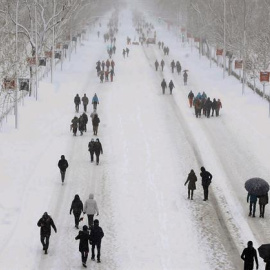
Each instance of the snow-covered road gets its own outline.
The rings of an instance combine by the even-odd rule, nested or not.
[[[239,83],[231,78],[222,79],[222,71],[215,67],[210,69],[206,58],[200,61],[197,53],[190,54],[190,48],[182,47],[174,34],[160,25],[156,25],[158,38],[170,47],[170,56],[165,57],[157,45],[142,46],[130,45],[130,56],[124,59],[121,50],[126,47],[126,36],[139,38],[132,26],[131,12],[125,11],[120,14],[120,23],[114,59],[116,63],[114,82],[100,83],[96,75],[95,62],[107,59],[106,44],[96,36],[97,28],[91,31],[90,40],[84,42],[68,62],[64,63],[63,71],[57,70],[54,85],[49,84],[49,78],[40,84],[39,102],[28,98],[20,109],[19,131],[12,130],[12,118],[2,127],[0,135],[0,216],[1,220],[0,251],[0,269],[81,269],[78,241],[73,240],[78,232],[73,226],[73,216],[69,215],[70,204],[75,194],[79,194],[84,203],[90,193],[94,193],[100,209],[99,221],[105,235],[102,245],[101,265],[88,261],[90,269],[144,270],[183,269],[187,270],[238,269],[243,266],[239,255],[249,239],[253,240],[255,247],[268,241],[270,232],[267,226],[269,219],[267,210],[265,219],[249,218],[244,181],[255,176],[267,179],[269,175],[268,154],[270,133],[267,103],[248,91],[242,97]],[[82,96],[85,92],[90,100],[96,92],[100,101],[98,111],[101,121],[98,135],[104,150],[99,167],[91,163],[87,146],[92,137],[92,126],[88,123],[88,132],[82,136],[73,137],[69,130],[70,122],[74,115],[73,97],[78,93]],[[190,89],[195,93],[204,91],[212,98],[221,98],[223,105],[220,117],[196,119],[193,109],[188,108],[187,96]],[[45,210],[54,218],[58,230],[57,234],[52,233],[48,256],[43,254],[39,240],[39,228],[35,225]],[[208,202],[203,202],[199,173],[202,165],[214,175]],[[195,170],[198,180],[193,202],[187,199],[187,188],[184,183],[191,168]],[[189,70],[188,86],[183,85],[182,77],[171,73],[169,66],[172,59],[180,61],[183,68]],[[57,162],[63,153],[69,162],[65,185],[61,185]],[[176,87],[171,95],[162,95],[160,85],[163,76],[168,81],[172,78]],[[167,62],[163,73],[154,69],[154,61],[163,59]],[[101,29],[101,36],[106,30],[106,20]],[[89,105],[88,114],[93,109]]]

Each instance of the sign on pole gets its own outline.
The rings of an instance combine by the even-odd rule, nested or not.
[[[243,65],[243,61],[241,60],[235,60],[235,69],[242,69]]]
[[[217,57],[218,56],[223,55],[223,49],[217,49],[216,52]]]
[[[260,82],[265,83],[265,82],[269,82],[269,77],[270,73],[266,71],[264,72],[261,71],[260,74]]]

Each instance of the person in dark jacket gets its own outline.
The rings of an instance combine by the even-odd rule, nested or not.
[[[99,162],[99,159],[100,153],[103,154],[102,144],[100,142],[98,138],[97,138],[94,144],[94,152],[96,156],[96,163],[98,166]]]
[[[155,63],[155,67],[157,72],[159,65],[159,63],[156,59]]]
[[[76,116],[72,119],[71,124],[71,126],[70,127],[73,132],[73,136],[76,136],[77,131],[79,122],[79,118]]]
[[[87,106],[89,102],[89,100],[87,96],[86,95],[85,93],[84,96],[83,95],[82,100],[84,108],[84,112],[88,111],[87,110]]]
[[[80,240],[79,246],[79,250],[81,253],[82,264],[86,269],[87,265],[86,264],[88,256],[89,250],[90,237],[89,233],[88,228],[85,224],[82,231],[79,231],[79,233],[75,238],[75,240]]]
[[[174,59],[171,63],[172,74],[173,72],[174,74],[174,70],[176,65],[175,66],[175,62]]]
[[[209,186],[211,183],[212,178],[212,174],[210,172],[206,171],[204,167],[201,167],[201,171],[200,175],[202,179],[202,184],[204,191],[204,201],[208,200],[208,190]]]
[[[130,52],[129,48],[126,48],[126,52],[127,58],[129,55],[129,50]]]
[[[267,193],[264,195],[259,197],[260,214],[260,217],[264,218],[265,209],[265,205],[268,204],[268,193]]]
[[[247,198],[247,203],[250,202],[249,212],[249,216],[253,215],[251,216],[255,217],[256,206],[257,200],[257,196],[252,194],[248,193]]]
[[[190,108],[192,107],[194,97],[194,93],[191,91],[193,90],[191,90],[188,95],[188,97]]]
[[[41,218],[39,220],[37,224],[38,227],[40,227],[40,238],[43,248],[45,254],[47,254],[47,253],[49,246],[49,240],[51,233],[51,226],[54,230],[56,234],[57,232],[57,230],[53,220],[48,214],[46,211]]]
[[[64,155],[61,155],[61,158],[58,163],[58,168],[59,166],[61,176],[62,184],[64,183],[66,170],[67,169],[69,165],[67,160],[66,160]]]
[[[187,84],[188,75],[186,70],[184,70],[183,77],[184,81],[184,85],[188,85]]]
[[[83,134],[83,133],[85,130],[85,125],[86,127],[85,121],[85,119],[82,114],[79,118],[79,130],[82,136]]]
[[[72,202],[70,210],[70,216],[72,213],[73,212],[75,222],[75,226],[78,230],[79,229],[78,227],[81,213],[83,212],[83,204],[78,194],[76,194]]]
[[[181,71],[182,67],[181,69],[181,65],[179,61],[176,62],[176,67],[178,75],[180,75]]]
[[[92,138],[88,145],[88,151],[90,152],[91,164],[94,160],[94,146],[95,142],[93,138]]]
[[[187,179],[184,185],[186,185],[188,182],[188,199],[194,200],[193,199],[193,192],[196,188],[196,185],[197,177],[193,169],[192,169],[189,174]]]
[[[209,118],[210,117],[210,113],[212,106],[212,102],[209,97],[208,97],[204,105],[205,107],[206,113],[206,117]]]
[[[77,94],[74,99],[75,107],[75,111],[78,112],[79,112],[79,105],[81,104],[81,100],[78,94]]]
[[[253,242],[252,241],[248,241],[247,246],[248,247],[244,249],[241,255],[241,259],[244,260],[244,270],[252,270],[254,265],[254,260],[255,258],[256,265],[256,269],[260,268],[259,267],[257,255],[257,251],[256,250],[253,246]]]
[[[161,61],[161,66],[162,72],[165,64],[165,63],[163,59]]]
[[[212,104],[212,115],[210,116],[214,116],[214,111],[217,117],[217,102],[215,98],[214,97]]]
[[[84,130],[86,133],[87,129],[88,117],[86,113],[84,112],[82,115],[84,123]]]
[[[163,94],[165,94],[165,90],[167,87],[167,85],[165,79],[163,79],[161,83],[162,90]]]
[[[172,80],[170,80],[169,84],[170,94],[172,94],[173,87],[174,88],[175,88],[174,84]]]
[[[99,120],[98,114],[95,114],[92,120],[93,132],[94,135],[97,135],[99,123],[100,123],[100,118]]]
[[[92,247],[92,255],[91,260],[95,260],[95,247],[97,247],[97,262],[100,263],[100,257],[101,241],[104,236],[104,233],[102,229],[99,225],[99,222],[96,218],[94,221],[94,225],[91,230],[90,237],[90,239]]]
[[[270,270],[270,257],[266,258],[264,260],[265,264],[266,262],[265,269],[266,270]]]

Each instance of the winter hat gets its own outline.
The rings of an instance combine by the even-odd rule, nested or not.
[[[65,156],[63,155],[61,155],[61,159],[65,159]]]
[[[87,225],[84,225],[83,227],[83,231],[87,231],[88,229]]]
[[[95,222],[93,223],[98,225],[99,224],[99,220],[95,219],[94,221]]]
[[[46,212],[44,212],[43,217],[47,217],[48,215],[48,213]]]
[[[205,169],[204,167],[201,167],[201,170],[202,172],[206,170]]]

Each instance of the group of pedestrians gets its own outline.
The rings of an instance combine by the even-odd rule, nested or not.
[[[130,51],[128,47],[125,48],[127,49],[123,49],[122,54],[125,59],[126,55],[128,58],[129,54]]]
[[[174,60],[172,60],[171,65],[170,63],[172,73],[174,73],[175,67],[178,74],[179,76],[180,74],[182,69],[181,65],[179,61],[176,61],[176,64]]]
[[[253,194],[248,193],[247,198],[247,203],[249,203],[249,216],[255,217],[256,208],[257,200],[259,203],[259,207],[260,213],[259,217],[262,218],[264,218],[265,211],[265,207],[268,203],[268,193],[265,194],[260,196],[257,196]]]
[[[108,82],[109,80],[109,75],[110,77],[110,81],[113,82],[113,79],[115,75],[115,64],[114,60],[111,60],[111,62],[108,58],[105,63],[104,59],[101,63],[100,59],[96,64],[96,67],[97,75],[100,79],[100,82],[103,83],[105,79],[105,82]]]
[[[189,106],[191,107],[194,106],[196,118],[201,117],[202,114],[208,118],[215,115],[217,118],[219,115],[220,109],[222,108],[222,104],[220,99],[218,99],[214,98],[213,101],[209,98],[211,97],[207,97],[206,93],[204,92],[201,94],[200,92],[195,96],[191,89],[188,95]]]
[[[165,94],[165,91],[167,87],[167,84],[164,78],[161,83],[162,93]],[[175,88],[174,84],[172,80],[171,79],[168,85],[170,91],[170,95],[172,95],[172,91],[174,87]]]
[[[203,189],[204,193],[204,197],[203,201],[207,201],[208,199],[208,190],[210,185],[212,181],[212,174],[209,172],[203,167],[201,167],[201,173],[200,173],[202,184]],[[196,191],[196,187],[197,177],[193,169],[191,169],[190,173],[189,173],[186,181],[184,185],[188,184],[188,199],[193,200],[193,194],[195,189]]]

